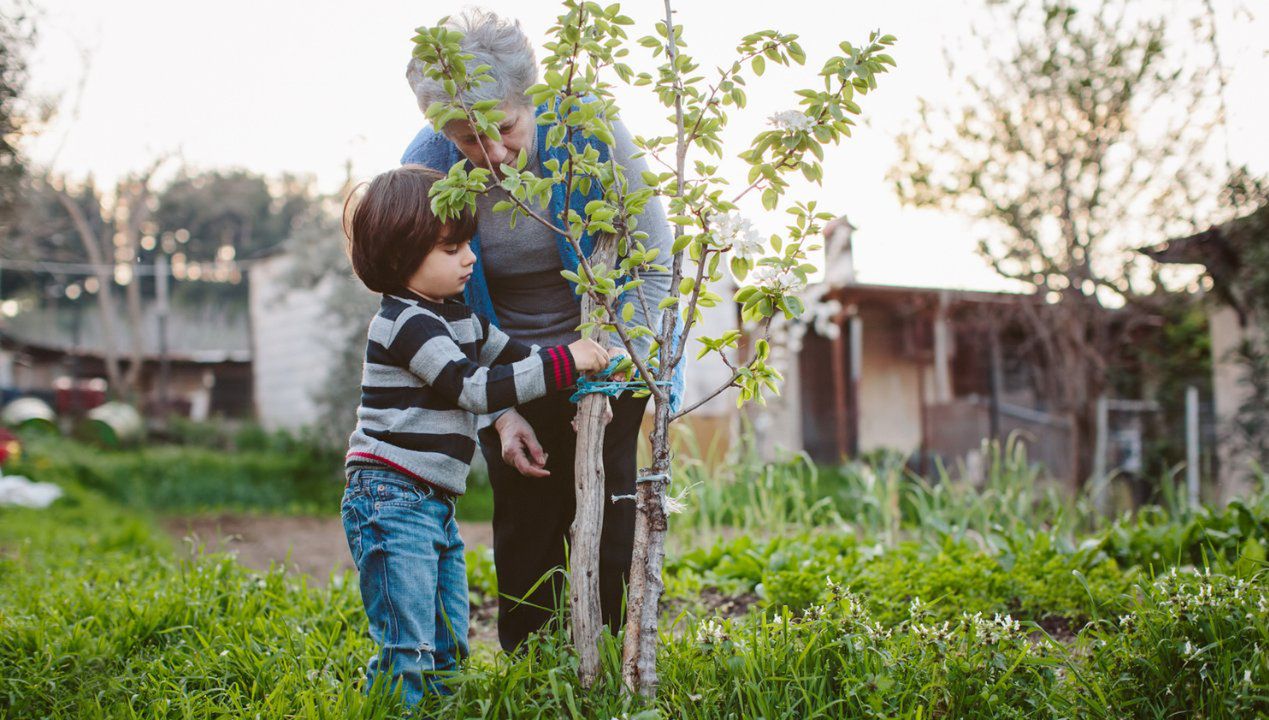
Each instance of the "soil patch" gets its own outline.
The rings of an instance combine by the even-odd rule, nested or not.
[[[234,554],[244,566],[263,571],[274,565],[283,565],[288,571],[306,574],[319,585],[325,585],[332,574],[354,569],[341,522],[338,517],[253,516],[241,515],[211,515],[167,518],[162,523],[163,529],[179,540],[189,539],[188,549]],[[463,538],[468,548],[492,545],[492,529],[488,522],[465,522],[461,524]]]

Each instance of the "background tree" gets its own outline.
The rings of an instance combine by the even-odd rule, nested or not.
[[[900,199],[907,204],[958,211],[981,221],[985,235],[978,249],[1000,275],[1030,288],[1040,302],[1019,304],[1021,318],[1036,341],[1036,358],[1044,369],[1040,392],[1052,410],[1074,417],[1077,484],[1090,475],[1096,399],[1108,390],[1108,369],[1122,340],[1153,310],[1142,300],[1157,280],[1145,258],[1131,248],[1184,233],[1212,210],[1221,185],[1209,161],[1214,128],[1220,120],[1219,84],[1211,59],[1198,56],[1213,50],[1194,42],[1182,52],[1163,16],[1144,15],[1140,3],[1106,0],[1087,9],[1065,0],[990,2],[993,26],[974,34],[987,68],[975,68],[973,52],[948,53],[947,60],[964,101],[960,106],[935,109],[922,102],[919,122],[900,136],[901,158],[891,173]],[[1200,26],[1213,20],[1210,15],[1191,19]]]
[[[26,172],[25,161],[19,146],[20,139],[29,131],[33,117],[30,106],[25,97],[27,75],[26,56],[34,40],[34,29],[25,2],[0,7],[0,230],[11,220],[18,200],[21,182]]]
[[[183,169],[158,194],[154,216],[157,247],[150,247],[147,252],[179,253],[184,264],[204,264],[214,271],[217,261],[226,268],[232,260],[253,258],[281,247],[304,222],[311,222],[317,197],[311,177],[285,174],[274,179],[242,170],[214,170],[199,172]],[[234,283],[184,283],[176,287],[173,302],[199,304],[212,301],[245,309],[247,299],[246,286]]]
[[[5,271],[6,295],[25,295],[38,301],[73,286],[96,299],[102,328],[102,352],[112,393],[122,397],[134,396],[142,367],[145,307],[155,296],[154,268],[159,255],[168,255],[173,276],[172,303],[192,307],[210,304],[228,313],[247,312],[247,291],[238,262],[282,245],[316,204],[311,179],[285,175],[275,180],[243,171],[216,171],[197,173],[181,168],[173,179],[159,185],[154,178],[164,161],[161,157],[145,169],[124,178],[105,191],[90,177],[80,181],[49,173],[37,175],[24,185],[16,220],[4,232],[6,256],[24,263],[24,270]]]

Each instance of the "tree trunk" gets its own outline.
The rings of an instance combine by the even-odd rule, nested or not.
[[[665,535],[668,527],[665,505],[665,491],[670,475],[670,456],[669,437],[670,411],[668,403],[658,399],[655,404],[655,425],[651,436],[653,456],[651,475],[636,482],[636,521],[633,553],[627,597],[627,623],[623,651],[623,681],[627,689],[649,698],[655,697],[659,682],[656,670],[659,604],[664,587],[662,577]]]
[[[143,308],[140,278],[136,275],[138,251],[142,227],[149,214],[147,205],[149,172],[126,194],[126,218],[119,229],[124,235],[128,261],[134,273],[125,290],[127,318],[131,339],[131,353],[129,367],[125,377],[125,385],[129,393],[129,402],[140,405],[140,380],[144,359]],[[120,196],[124,195],[121,188]]]
[[[115,323],[116,314],[112,289],[113,278],[107,271],[104,256],[100,246],[98,237],[83,210],[71,196],[60,190],[56,190],[56,197],[70,217],[80,238],[99,284],[98,302],[102,320],[103,340],[103,353],[107,376],[112,394],[117,397],[126,390],[120,370],[116,347],[117,335]]]
[[[591,393],[580,400],[576,417],[577,437],[574,472],[575,482],[575,516],[571,527],[570,562],[570,600],[572,639],[579,657],[579,679],[584,688],[591,687],[599,673],[600,662],[597,644],[602,625],[599,585],[600,542],[603,520],[605,485],[603,453],[609,399],[603,394]],[[596,244],[590,259],[594,265],[611,266],[615,257],[616,241],[612,236],[602,235],[596,238]],[[587,294],[581,301],[582,319],[587,322],[596,306],[595,301]],[[602,345],[607,345],[607,333],[601,330],[594,339]]]

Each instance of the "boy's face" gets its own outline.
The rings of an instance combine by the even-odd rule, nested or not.
[[[440,239],[423,261],[407,283],[409,289],[427,298],[437,302],[461,294],[470,278],[476,258],[470,247],[470,241],[455,244],[447,243]]]
[[[465,119],[452,121],[444,128],[444,133],[468,160],[478,167],[490,169],[496,172],[502,163],[513,164],[521,149],[530,150],[536,131],[533,109],[512,103],[505,103],[498,108],[507,114],[499,124],[500,141],[496,141],[482,135],[478,136]]]

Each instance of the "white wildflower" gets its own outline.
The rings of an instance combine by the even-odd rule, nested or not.
[[[699,644],[716,645],[721,644],[729,640],[729,636],[722,622],[716,619],[708,619],[698,627],[696,639]]]
[[[911,601],[909,605],[909,615],[912,617],[916,617],[925,613],[926,606],[919,596],[915,596]]]
[[[804,610],[803,617],[805,620],[810,621],[822,620],[827,616],[826,607],[819,605],[812,605]]]
[[[844,593],[844,589],[839,583],[835,582],[831,576],[825,576],[826,583],[826,587],[830,595],[835,599],[842,597]]]
[[[890,629],[883,628],[879,622],[861,623],[867,635],[874,641],[891,638],[892,632]]]
[[[768,118],[768,123],[785,132],[793,132],[804,131],[808,129],[812,126],[812,119],[802,112],[798,110],[786,110],[775,113]]]
[[[911,625],[911,633],[923,642],[937,642],[946,643],[950,641],[952,636],[950,621],[946,621],[941,624],[933,624],[927,625],[920,623],[915,623]]]

